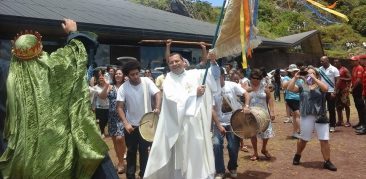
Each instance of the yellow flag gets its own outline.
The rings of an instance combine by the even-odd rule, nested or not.
[[[246,21],[244,14],[244,7],[243,3],[241,3],[240,10],[240,36],[242,51],[242,68],[247,68],[247,64],[246,51],[246,39],[247,37],[244,29],[245,27],[245,19]]]

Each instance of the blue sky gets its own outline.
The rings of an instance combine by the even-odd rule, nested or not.
[[[224,0],[204,0],[208,2],[209,2],[214,6],[221,6]]]

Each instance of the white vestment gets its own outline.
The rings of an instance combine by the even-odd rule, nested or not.
[[[210,129],[211,125],[212,109],[212,92],[217,91],[217,84],[209,70],[207,77],[205,94],[201,97],[197,97],[197,88],[202,82],[204,70],[194,70],[186,71],[179,75],[177,75],[171,72],[167,74],[163,86],[163,97],[162,108],[152,147],[150,153],[145,173],[143,178],[150,179],[200,179],[213,178],[215,171],[213,148]]]

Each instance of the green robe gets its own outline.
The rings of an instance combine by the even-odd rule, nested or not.
[[[88,86],[86,80],[86,72],[87,54],[84,46],[79,40],[73,39],[64,47],[49,55],[44,51],[39,58],[26,61],[12,57],[7,82],[7,111],[5,137],[8,141],[7,149],[0,159],[0,165],[4,178],[64,178],[90,178],[108,151],[108,147],[104,142],[97,127],[95,117],[91,109]]]

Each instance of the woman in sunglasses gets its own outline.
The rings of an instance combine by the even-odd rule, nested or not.
[[[264,80],[263,77],[261,70],[257,69],[253,69],[250,75],[250,84],[251,88],[250,97],[251,95],[250,103],[250,107],[254,107],[254,106],[263,108],[264,110],[269,112],[269,115],[272,121],[275,117],[274,114],[274,108],[273,99],[271,96],[270,90],[267,85],[264,84],[262,80]],[[273,138],[274,134],[272,127],[272,123],[270,122],[269,126],[266,131],[259,133],[258,134],[258,135],[251,138],[251,142],[253,147],[254,153],[250,159],[254,161],[258,159],[257,142],[257,136],[261,138],[263,141],[261,152],[267,159],[271,159],[271,156],[267,149],[267,145],[269,138]]]

